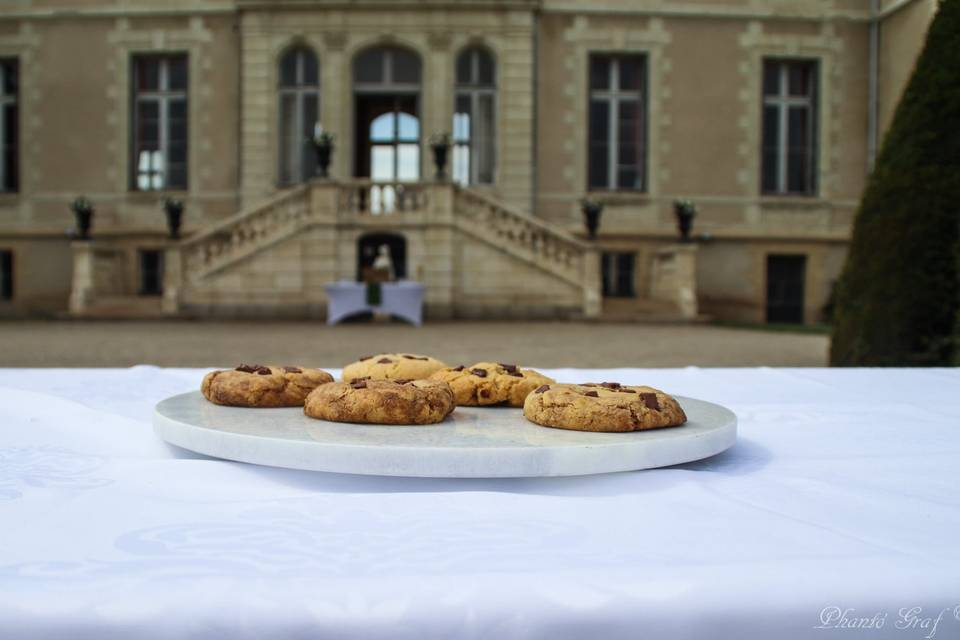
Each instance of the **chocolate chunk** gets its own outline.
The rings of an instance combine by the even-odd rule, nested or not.
[[[452,369],[454,371],[462,371],[466,368],[462,365],[459,366]]]
[[[659,411],[660,407],[656,393],[641,393],[640,397],[643,401],[646,407],[646,408],[655,410]]]
[[[517,370],[517,366],[512,364],[507,364],[499,363],[499,366],[503,367],[507,372],[512,373],[516,372]]]
[[[235,369],[241,372],[252,373],[256,372],[260,365],[253,365],[241,364]]]
[[[367,387],[367,383],[366,379],[355,379],[351,384],[352,389],[361,389]]]
[[[412,382],[412,379],[395,379],[394,382],[398,384],[406,384]]]
[[[479,391],[479,395],[484,398],[488,398],[490,395],[490,391],[486,389],[482,389]]]
[[[271,372],[269,368],[264,367],[259,369],[255,372],[259,375],[269,375]]]
[[[635,390],[624,388],[616,389],[616,391],[623,393],[628,393],[635,394],[636,392]]]
[[[365,355],[367,356],[362,356],[357,360],[362,361],[368,360],[373,358],[373,356],[371,355]]]
[[[392,360],[388,358],[382,358],[378,360],[377,361],[378,364],[385,364],[392,363]]]
[[[363,381],[371,379],[370,378],[370,376],[362,376],[364,377],[360,377],[352,378],[349,382],[351,383],[359,381]]]
[[[508,372],[508,375],[515,377],[524,377],[522,373],[518,371],[511,371],[513,372]]]
[[[600,386],[609,389],[618,389],[621,387],[620,383],[612,382],[604,382],[599,385]]]
[[[534,393],[542,393],[550,388],[549,385],[543,385],[534,390]]]
[[[301,369],[297,367],[285,366],[284,365],[283,370],[288,373],[302,373],[302,369]]]
[[[421,357],[412,355],[404,354],[403,353],[402,357],[407,359],[416,360],[420,360],[424,361],[428,360],[428,357]]]
[[[583,392],[583,395],[589,397],[599,397],[599,395],[597,391],[586,391],[588,392]]]
[[[475,368],[470,370],[472,374],[482,378],[487,376],[487,374],[486,370],[478,368]]]

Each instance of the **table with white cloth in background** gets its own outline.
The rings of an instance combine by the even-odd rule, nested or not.
[[[411,281],[402,280],[380,284],[381,292],[380,305],[370,305],[367,300],[367,283],[351,281],[340,281],[326,284],[325,289],[327,296],[327,324],[336,324],[351,316],[364,312],[383,312],[403,319],[417,326],[422,325],[422,313],[425,289],[423,284]]]
[[[936,617],[936,639],[960,636],[960,370],[783,369],[543,370],[560,381],[617,380],[728,405],[739,417],[738,443],[714,458],[657,470],[564,478],[469,480],[352,476],[271,468],[212,459],[167,445],[153,434],[153,407],[163,397],[198,389],[203,371],[141,366],[122,370],[0,370],[0,639],[309,638],[363,639],[544,638],[558,639],[723,638],[928,638]],[[846,621],[881,617],[881,628],[838,629]]]

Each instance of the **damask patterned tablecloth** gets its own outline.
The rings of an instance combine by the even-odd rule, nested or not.
[[[732,449],[711,459],[658,470],[558,479],[438,480],[350,476],[277,469],[211,459],[169,446],[154,437],[150,420],[156,401],[198,387],[203,371],[136,367],[125,370],[0,370],[0,638],[385,638],[903,638],[960,638],[960,370],[548,370],[561,381],[611,380],[646,384],[730,406],[740,418],[740,438]]]

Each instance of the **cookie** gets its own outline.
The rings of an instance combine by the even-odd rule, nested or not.
[[[415,354],[403,353],[384,353],[371,356],[364,356],[357,361],[344,367],[341,377],[344,382],[350,382],[355,379],[365,378],[374,379],[408,379],[415,380],[429,378],[431,374],[446,367],[446,364],[432,357]]]
[[[443,382],[425,380],[376,380],[363,378],[349,383],[338,382],[321,386],[309,394],[304,405],[304,412],[308,417],[338,422],[366,423],[398,425],[439,423],[444,420],[455,408],[453,393],[449,386]]]
[[[528,396],[523,407],[524,416],[530,421],[544,426],[574,430],[601,432],[627,432],[682,425],[687,419],[685,413],[676,400],[663,392],[647,386],[623,386],[617,383],[553,384],[541,386]]]
[[[520,368],[516,365],[482,362],[469,367],[459,367],[442,369],[431,376],[431,380],[440,380],[448,383],[453,390],[457,404],[465,406],[492,405],[505,403],[514,407],[522,407],[528,394],[542,385],[553,383],[553,380],[533,370]]]
[[[263,408],[302,406],[307,395],[319,386],[333,381],[333,377],[327,372],[317,369],[286,366],[241,365],[234,370],[216,371],[207,374],[202,381],[201,390],[207,400],[220,405]]]

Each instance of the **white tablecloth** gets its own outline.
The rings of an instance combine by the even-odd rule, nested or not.
[[[327,296],[327,324],[333,325],[361,312],[383,312],[403,319],[417,326],[422,325],[422,318],[425,286],[417,282],[403,280],[381,284],[381,299],[378,305],[367,304],[367,284],[351,281],[340,281],[326,284],[325,289]]]
[[[960,372],[953,370],[681,370],[549,371],[560,380],[615,380],[656,385],[668,391],[726,404],[740,416],[740,439],[733,449],[711,459],[661,470],[562,479],[440,480],[364,477],[281,470],[204,458],[159,442],[150,428],[153,404],[169,395],[197,388],[202,371],[137,367],[126,370],[0,370],[0,639],[19,638],[444,638],[920,638],[928,637],[939,614],[935,637],[960,638],[960,407]],[[869,630],[827,628],[870,617],[884,626]]]

